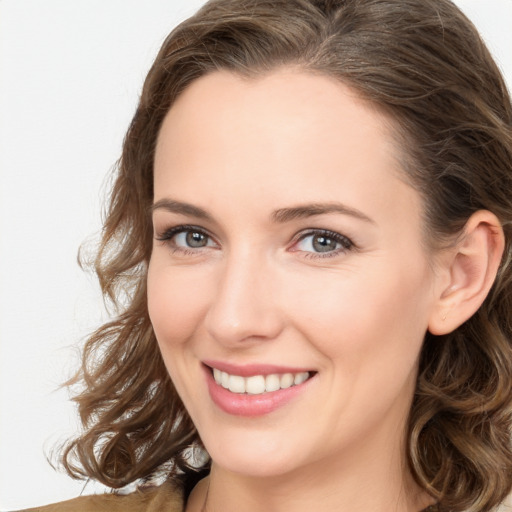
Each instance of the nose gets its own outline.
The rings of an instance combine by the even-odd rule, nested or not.
[[[230,348],[247,347],[248,343],[255,343],[275,339],[283,329],[284,320],[277,302],[277,284],[269,265],[260,258],[248,255],[239,256],[234,255],[226,260],[219,274],[218,286],[209,308],[205,316],[205,326],[210,335],[218,342]]]

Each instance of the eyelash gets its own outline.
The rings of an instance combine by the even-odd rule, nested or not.
[[[355,244],[346,236],[336,232],[324,229],[312,229],[302,232],[294,239],[293,246],[305,240],[309,237],[323,237],[333,241],[341,246],[335,250],[324,252],[326,253],[308,251],[304,251],[304,257],[311,259],[318,259],[334,257],[348,252],[356,248]],[[300,252],[300,250],[295,250],[292,252]]]
[[[178,246],[173,243],[173,239],[176,235],[189,232],[201,234],[209,239],[213,240],[213,237],[203,229],[193,225],[177,225],[179,226],[172,227],[166,230],[160,235],[156,236],[156,240],[167,244],[173,253],[180,253],[184,255],[193,255],[198,253],[204,247],[186,249],[186,248]]]
[[[339,233],[324,229],[309,229],[298,234],[293,240],[292,247],[312,236],[321,237],[331,240],[342,247],[324,253],[309,251],[302,251],[298,249],[291,250],[293,252],[303,252],[304,257],[310,259],[320,259],[334,257],[352,250],[356,248],[355,244],[347,237]],[[200,251],[208,246],[187,249],[183,247],[175,245],[173,242],[174,237],[179,234],[188,232],[200,234],[209,239],[214,241],[213,237],[206,231],[198,226],[190,225],[179,225],[166,230],[161,234],[155,237],[158,241],[165,243],[169,246],[173,253],[180,253],[184,255],[195,255]]]

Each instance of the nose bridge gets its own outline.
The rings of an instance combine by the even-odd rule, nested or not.
[[[272,267],[268,260],[250,250],[233,252],[226,256],[222,270],[219,274],[218,287],[211,303],[205,319],[206,326],[211,335],[219,341],[225,344],[236,344],[241,341],[252,339],[253,340],[272,339],[278,335],[281,329],[281,318],[272,293],[273,288]]]

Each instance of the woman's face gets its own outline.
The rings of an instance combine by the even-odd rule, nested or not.
[[[387,461],[403,451],[403,432],[415,385],[418,357],[434,304],[435,275],[422,243],[421,201],[418,193],[400,179],[399,152],[392,139],[389,120],[343,85],[331,79],[290,70],[281,70],[257,79],[243,79],[226,72],[215,72],[194,82],[171,108],[161,130],[156,150],[153,217],[155,237],[148,278],[149,312],[164,360],[175,386],[215,464],[232,472],[263,476],[277,475],[305,468],[324,469],[367,459]]]

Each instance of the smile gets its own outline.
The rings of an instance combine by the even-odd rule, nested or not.
[[[254,417],[268,414],[298,399],[315,383],[318,372],[299,368],[289,368],[270,365],[249,365],[241,366],[218,362],[203,362],[203,368],[210,397],[214,404],[223,411],[231,415],[239,416]]]
[[[289,388],[293,386],[299,385],[306,381],[310,376],[309,372],[287,373],[281,374],[255,375],[248,377],[233,375],[213,367],[213,374],[215,382],[219,385],[233,393],[242,394],[258,395]]]

